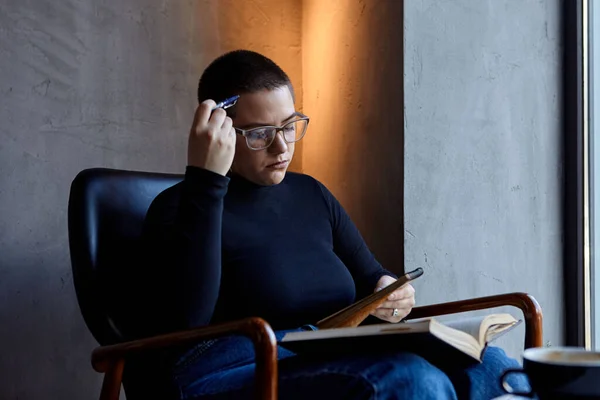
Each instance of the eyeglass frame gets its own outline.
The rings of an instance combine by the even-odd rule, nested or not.
[[[243,129],[234,127],[235,133],[243,136],[246,140],[246,144],[249,149],[257,151],[266,149],[272,145],[279,132],[283,132],[284,128],[290,124],[295,123],[299,121],[306,121],[306,126],[303,133],[301,137],[297,139],[292,141],[288,141],[283,133],[281,135],[285,143],[289,144],[294,143],[300,141],[304,137],[307,130],[310,119],[309,117],[299,112],[296,112],[295,115],[301,118],[296,118],[288,122],[281,126],[272,126],[270,125],[260,126],[248,129]],[[267,146],[259,148],[254,148],[249,145],[248,140],[247,134],[252,131],[267,128],[271,128],[275,129],[275,133],[272,138],[270,143]]]

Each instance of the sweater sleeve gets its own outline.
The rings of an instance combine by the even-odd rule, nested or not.
[[[372,293],[378,280],[384,275],[388,275],[397,278],[395,274],[387,270],[377,261],[365,242],[359,231],[347,213],[339,202],[327,188],[322,183],[318,182],[322,193],[330,212],[333,240],[334,251],[337,255],[347,267],[353,276],[355,282],[357,293],[357,299],[362,298]]]
[[[175,190],[168,189],[157,197],[151,205],[146,216],[144,227],[144,251],[147,256],[148,282],[145,293],[152,310],[149,330],[158,333],[190,328],[204,325],[210,322],[218,297],[221,275],[221,242],[223,203],[228,186],[229,178],[204,169],[188,166],[183,180]]]

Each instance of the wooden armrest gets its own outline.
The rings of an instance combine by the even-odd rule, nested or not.
[[[92,352],[92,365],[96,371],[105,373],[100,398],[102,400],[118,400],[125,358],[136,353],[166,348],[178,345],[190,344],[200,340],[209,339],[232,334],[239,334],[249,337],[254,345],[256,361],[255,377],[256,381],[257,399],[277,399],[277,345],[274,333],[269,324],[263,319],[254,317],[177,332],[118,344],[99,347]]]
[[[525,293],[521,293],[517,292],[477,298],[451,302],[419,307],[415,307],[411,312],[407,318],[412,319],[459,313],[498,307],[503,306],[513,306],[522,310],[525,321],[525,348],[536,347],[543,347],[542,309],[534,297]]]

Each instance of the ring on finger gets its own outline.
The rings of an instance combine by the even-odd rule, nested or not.
[[[396,308],[394,309],[393,310],[392,316],[394,317],[397,317],[399,314],[399,309]]]

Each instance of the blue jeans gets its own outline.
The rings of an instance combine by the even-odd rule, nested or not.
[[[389,354],[365,354],[319,359],[299,356],[279,346],[278,351],[279,365],[279,396],[282,400],[309,399],[346,399],[350,400],[369,399],[385,400],[390,399],[470,399],[483,400],[495,398],[504,394],[499,384],[499,377],[505,369],[519,367],[519,362],[506,356],[502,349],[493,347],[487,349],[482,363],[454,370],[434,365],[421,356],[407,352],[397,352]],[[244,337],[233,336],[200,343],[185,353],[175,364],[173,378],[181,399],[251,399],[254,394],[254,353],[251,341]],[[529,384],[517,374],[509,383],[515,388],[526,390]],[[275,336],[280,339],[286,331],[277,331]]]

